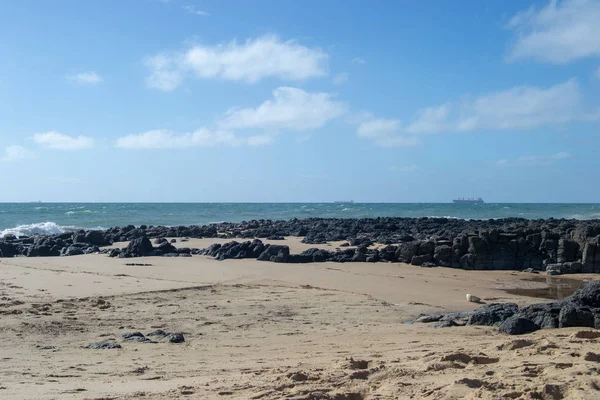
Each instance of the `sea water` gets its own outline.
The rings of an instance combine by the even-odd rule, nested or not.
[[[115,226],[134,225],[163,225],[167,226],[207,224],[217,222],[237,222],[258,219],[284,220],[294,218],[328,217],[345,218],[380,217],[386,216],[401,217],[441,217],[471,219],[492,219],[514,217],[533,219],[551,218],[584,219],[600,219],[600,204],[520,204],[516,203],[500,204],[407,203],[0,203],[0,237],[8,233],[27,235],[47,233],[51,234],[78,229],[103,229]]]

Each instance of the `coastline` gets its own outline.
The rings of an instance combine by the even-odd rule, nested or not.
[[[18,237],[9,234],[0,239],[0,257],[28,256],[67,256],[97,253],[105,253],[112,257],[131,258],[148,255],[176,256],[209,255],[217,259],[253,259],[283,263],[340,262],[402,262],[425,267],[439,266],[470,270],[522,270],[545,271],[553,275],[600,272],[600,220],[528,220],[516,218],[480,221],[440,218],[405,218],[383,217],[379,218],[345,219],[321,218],[281,220],[255,220],[238,223],[223,223],[200,226],[179,226],[175,227],[132,225],[99,231],[79,231],[29,237]],[[273,243],[291,237],[301,237],[301,243],[311,245],[328,244],[330,248],[309,247],[297,253],[287,245]],[[208,246],[177,249],[168,242],[191,239],[218,239]],[[128,242],[126,249],[106,248],[116,242]]]
[[[138,399],[221,398],[275,400],[284,397],[309,400],[365,400],[403,398],[460,399],[531,398],[592,398],[600,393],[600,383],[587,373],[600,357],[600,336],[586,328],[543,329],[517,337],[500,333],[497,326],[462,326],[465,317],[430,324],[415,322],[421,317],[466,315],[499,304],[524,309],[569,295],[581,282],[600,279],[599,273],[569,274],[569,284],[559,292],[560,279],[542,271],[468,269],[452,266],[415,265],[388,258],[406,250],[426,248],[433,256],[443,247],[462,243],[448,236],[467,237],[467,253],[477,243],[493,255],[505,247],[486,247],[494,236],[494,244],[527,242],[527,236],[539,239],[536,249],[552,257],[565,256],[565,248],[577,238],[591,244],[598,221],[525,220],[481,221],[379,218],[375,219],[260,221],[185,227],[134,226],[19,238],[2,238],[0,250],[17,249],[28,254],[0,258],[1,328],[9,338],[0,345],[3,354],[0,393],[9,398]],[[380,255],[378,259],[346,261],[326,258],[340,254]],[[40,253],[63,245],[72,255],[48,257]],[[467,302],[466,293],[481,298],[483,303]]]
[[[205,256],[185,257],[145,257],[138,259],[109,258],[99,253],[69,257],[18,257],[1,259],[2,329],[8,339],[0,343],[2,395],[12,399],[50,398],[96,399],[257,398],[273,400],[283,396],[302,399],[351,399],[424,398],[440,399],[516,397],[553,390],[549,382],[569,398],[589,398],[597,393],[586,370],[594,363],[581,359],[586,352],[600,352],[600,345],[596,340],[566,339],[582,330],[574,328],[539,331],[517,339],[498,333],[497,328],[481,326],[436,329],[426,324],[405,324],[423,314],[473,310],[480,305],[465,301],[465,293],[474,293],[488,302],[515,302],[522,306],[541,300],[505,292],[508,288],[529,287],[532,274],[509,271],[466,271],[448,268],[425,268],[399,263],[344,263],[278,264],[245,259],[218,261]],[[140,331],[143,336],[158,330],[183,333],[184,343],[172,343],[149,335],[146,342],[128,340],[122,335]],[[85,348],[91,343],[116,343],[122,348],[102,350]],[[285,240],[291,248],[304,245],[299,240]],[[537,375],[521,373],[535,363]],[[598,279],[598,275],[588,274],[577,278]],[[513,344],[525,340],[524,348]]]

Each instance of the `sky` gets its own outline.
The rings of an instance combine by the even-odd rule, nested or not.
[[[600,0],[524,1],[387,1],[331,0],[327,1],[215,0],[19,0],[0,3],[0,201],[165,202],[314,202],[352,199],[357,202],[448,202],[457,197],[482,197],[489,202],[599,202],[600,130]]]

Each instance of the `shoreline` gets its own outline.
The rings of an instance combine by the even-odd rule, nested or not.
[[[544,220],[528,220],[516,218],[480,221],[440,218],[382,218],[328,219],[319,218],[280,220],[255,220],[239,223],[224,223],[208,225],[167,227],[142,225],[110,228],[102,231],[82,231],[27,237],[4,236],[0,241],[0,257],[23,255],[28,257],[74,255],[104,252],[103,248],[117,242],[137,242],[126,249],[109,251],[109,256],[126,258],[147,255],[184,256],[197,255],[209,255],[218,259],[237,258],[249,258],[286,263],[334,262],[401,262],[428,267],[438,266],[472,270],[522,270],[545,271],[554,275],[574,273],[600,273],[600,220],[583,221],[550,219]],[[214,239],[213,244],[181,251],[166,243],[166,238],[184,239]],[[290,237],[300,237],[303,244],[315,245],[299,253],[290,252],[289,246],[273,243]],[[330,250],[315,246],[334,243]],[[155,248],[148,240],[161,239]],[[229,245],[222,243],[227,238]]]

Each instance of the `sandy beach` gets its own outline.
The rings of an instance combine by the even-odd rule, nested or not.
[[[398,263],[349,263],[281,264],[248,260],[215,261],[206,257],[117,259],[100,255],[0,259],[1,328],[5,339],[1,343],[0,396],[12,399],[155,399],[172,398],[223,399],[406,399],[517,398],[527,399],[600,398],[600,381],[596,377],[597,360],[586,361],[588,351],[600,353],[599,340],[576,337],[580,329],[543,330],[533,334],[513,337],[497,333],[497,328],[482,327],[432,328],[424,323],[405,324],[421,314],[469,310],[479,305],[465,301],[465,293],[477,294],[486,302],[513,302],[527,304],[543,300],[507,293],[504,289],[544,287],[543,283],[530,280],[540,275],[499,271],[467,271],[445,268],[424,268]],[[156,343],[124,340],[123,334],[138,332],[145,334],[158,330],[184,334],[185,343],[173,343],[156,336],[146,336]],[[98,350],[84,347],[97,342],[118,343],[122,348]],[[297,237],[285,240],[290,247],[301,246]],[[182,242],[177,245],[200,246],[204,243]]]

